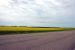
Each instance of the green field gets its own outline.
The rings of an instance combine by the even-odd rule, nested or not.
[[[57,28],[52,27],[54,28],[50,27],[52,28],[48,27],[21,27],[17,26],[19,27],[15,26],[0,26],[0,35],[3,34],[24,34],[29,33],[33,33],[37,32],[35,33],[40,32],[51,32],[58,31],[71,30],[75,30],[75,28],[61,28],[57,27]]]

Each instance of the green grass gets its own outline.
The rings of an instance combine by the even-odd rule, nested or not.
[[[61,31],[65,31],[63,30],[50,30],[42,31],[44,30],[40,31],[0,31],[0,35],[12,34],[26,34],[35,33],[46,32],[54,32]]]

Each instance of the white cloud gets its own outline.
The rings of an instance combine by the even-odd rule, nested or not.
[[[36,4],[44,5],[45,4],[43,0],[35,0]]]
[[[7,5],[8,4],[8,0],[0,0],[0,6]]]
[[[8,25],[6,23],[8,23],[10,20],[10,24],[12,21],[12,24],[19,23],[15,25],[25,25],[23,24],[28,25],[37,26],[35,25],[44,26],[50,26],[48,25],[52,26],[53,24],[60,26],[59,25],[61,26],[65,24],[63,24],[64,22],[67,23],[67,22],[72,20],[69,19],[72,17],[74,19],[75,14],[74,9],[75,11],[75,7],[74,4],[75,6],[75,1],[73,0],[0,0],[0,21],[1,23],[0,24],[2,24],[2,22],[5,22],[4,26],[5,25]],[[66,23],[65,27],[67,25]],[[8,21],[6,22],[4,21]],[[73,22],[69,22],[71,23]],[[52,25],[50,25],[51,23]]]

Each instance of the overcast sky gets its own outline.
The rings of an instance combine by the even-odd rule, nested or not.
[[[46,26],[49,27],[47,26],[56,27],[75,27],[75,0],[0,0],[0,25],[14,25],[29,26]]]

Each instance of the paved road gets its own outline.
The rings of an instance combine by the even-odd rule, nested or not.
[[[11,35],[0,35],[0,50],[74,50],[75,46],[75,30],[73,31],[69,31],[55,32],[47,32],[39,33],[29,34],[25,34]]]

